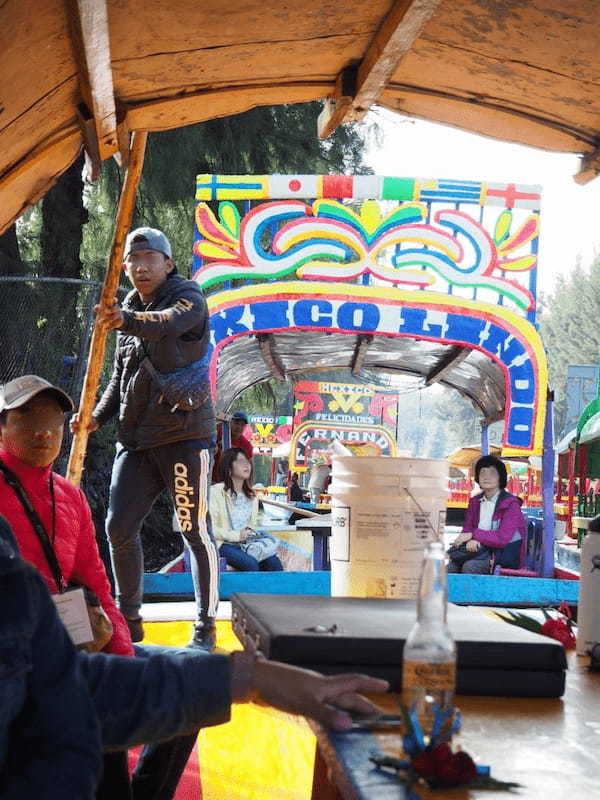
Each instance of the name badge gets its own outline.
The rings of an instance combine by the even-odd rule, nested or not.
[[[61,620],[75,645],[86,644],[94,640],[83,588],[78,587],[67,590],[63,593],[52,595],[58,614]]]

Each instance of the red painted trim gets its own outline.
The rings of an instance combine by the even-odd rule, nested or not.
[[[575,572],[558,567],[554,567],[554,578],[557,579],[580,581],[580,576]]]

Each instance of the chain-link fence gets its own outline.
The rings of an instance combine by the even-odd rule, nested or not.
[[[100,297],[101,284],[95,281],[58,278],[0,276],[0,384],[24,374],[37,374],[65,390],[78,405],[84,379],[95,315],[93,310]],[[108,499],[108,490],[116,429],[110,423],[89,440],[82,487],[90,503],[98,534],[98,544],[108,566],[106,543],[103,531]],[[168,498],[163,495],[145,522],[142,533],[147,571],[157,570],[182,550],[181,537],[173,535],[171,520],[172,506]],[[65,474],[72,437],[66,425],[63,446],[54,468],[61,474]],[[112,370],[115,337],[109,335],[100,389],[106,384]],[[121,300],[126,290],[119,290]]]
[[[62,278],[11,277],[1,276],[0,282],[0,379],[2,383],[24,374],[38,374],[67,391],[77,402],[81,389],[93,323],[93,308],[99,299],[100,287],[99,282]]]
[[[101,284],[94,281],[62,278],[0,276],[0,384],[24,374],[37,374],[62,388],[78,402],[83,382],[94,319],[93,308],[100,296]],[[66,429],[62,452],[56,467],[63,473],[70,444],[70,434]]]

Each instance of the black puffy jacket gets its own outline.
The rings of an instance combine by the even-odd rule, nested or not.
[[[210,397],[195,411],[172,411],[167,404],[159,402],[160,389],[146,368],[140,366],[147,355],[156,369],[162,373],[171,372],[199,360],[206,354],[209,343],[209,320],[206,300],[197,284],[172,272],[159,289],[154,300],[145,306],[136,289],[130,292],[123,303],[124,326],[118,331],[113,372],[109,383],[93,413],[93,417],[101,425],[118,412],[119,416],[118,440],[129,450],[142,450],[174,442],[194,439],[213,440],[215,436],[215,424],[214,411]]]

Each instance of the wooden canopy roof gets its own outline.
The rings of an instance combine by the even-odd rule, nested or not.
[[[372,104],[504,139],[558,151],[572,151],[584,155],[580,180],[589,180],[599,171],[600,93],[599,17],[596,0],[322,0],[304,5],[288,0],[202,0],[5,0],[0,9],[0,232],[44,194],[76,157],[83,143],[96,170],[100,161],[117,153],[127,159],[129,131],[158,131],[244,111],[256,106],[330,98],[320,119],[320,135],[327,135],[341,122],[361,118]]]

